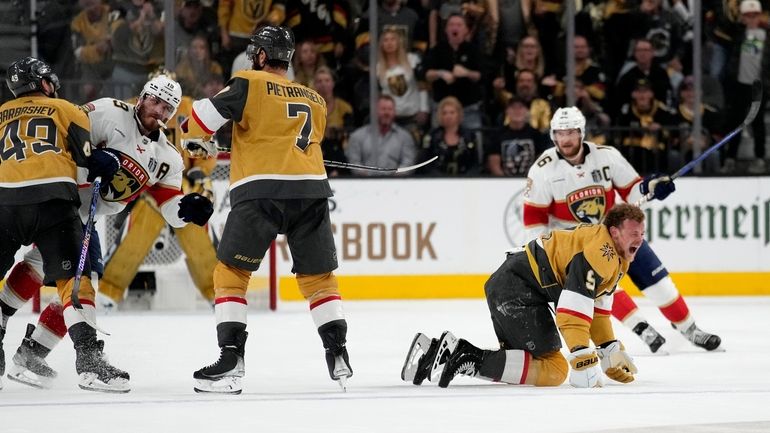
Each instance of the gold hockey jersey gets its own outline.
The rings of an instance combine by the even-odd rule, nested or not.
[[[332,194],[325,171],[320,143],[324,135],[327,111],[325,101],[317,92],[278,75],[262,71],[238,71],[220,93],[212,98],[194,101],[190,118],[187,122],[186,138],[208,138],[231,118],[234,122],[232,140],[230,178],[230,198],[233,205],[240,201],[259,198],[293,199],[330,197]]]
[[[230,35],[242,38],[248,38],[253,34],[257,25],[266,22],[272,25],[280,25],[285,19],[285,0],[220,0],[217,13],[219,27],[227,30]]]
[[[77,106],[65,100],[40,95],[36,96],[22,96],[7,102],[0,107],[0,183],[0,202],[4,205],[20,205],[43,202],[54,199],[62,199],[79,202],[76,178],[77,174],[76,166],[87,167],[86,157],[90,152],[89,118]]]
[[[611,296],[618,282],[627,271],[630,264],[618,254],[607,227],[601,224],[581,224],[573,229],[565,230],[555,230],[530,242],[526,249],[531,268],[541,286],[556,305],[556,322],[569,349],[579,346],[589,347],[589,340],[593,339],[596,345],[615,339],[609,319],[612,304]],[[603,317],[597,324],[592,323],[597,314]]]

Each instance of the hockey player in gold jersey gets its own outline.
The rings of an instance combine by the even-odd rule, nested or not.
[[[100,175],[107,183],[119,168],[120,163],[114,155],[103,150],[91,149],[88,116],[76,106],[57,97],[59,79],[46,62],[30,57],[15,62],[8,68],[6,82],[15,98],[0,107],[0,132],[2,136],[0,148],[0,251],[0,277],[5,275],[14,263],[15,253],[24,245],[35,244],[40,249],[46,281],[54,282],[63,303],[69,304],[83,237],[83,228],[78,212],[80,198],[78,194],[77,167],[87,167],[90,181]],[[23,304],[22,298],[40,288],[36,286],[7,286],[0,294],[0,375],[4,374],[5,362],[2,344],[8,320]],[[72,308],[65,321],[79,358],[85,355],[86,347],[96,346],[96,335],[84,332],[83,327],[92,330]],[[79,293],[81,304],[93,306],[94,290],[88,277],[90,264],[86,263]],[[93,315],[93,309],[85,308],[84,313]],[[25,267],[22,272],[32,272]]]
[[[194,102],[191,116],[183,125],[188,148],[197,156],[213,156],[217,152],[209,137],[229,119],[234,121],[231,155],[230,192],[231,207],[217,252],[218,262],[214,273],[215,309],[220,357],[217,362],[194,373],[195,390],[199,392],[241,393],[241,379],[244,374],[244,352],[246,340],[246,289],[251,272],[257,269],[270,244],[279,232],[286,235],[299,288],[310,305],[311,314],[323,342],[329,374],[343,386],[352,373],[345,344],[347,328],[334,271],[337,261],[328,208],[328,199],[332,194],[325,172],[320,143],[323,138],[326,118],[326,103],[315,91],[287,80],[285,75],[294,50],[294,38],[290,28],[267,26],[256,31],[248,50],[255,70],[237,72],[217,96]]]
[[[123,300],[128,287],[161,231],[167,224],[151,196],[145,193],[134,203],[127,225],[127,232],[110,256],[105,265],[104,274],[99,282],[99,299],[104,307],[113,308]],[[204,299],[213,302],[214,298],[213,281],[213,273],[216,262],[216,252],[206,227],[190,224],[173,230],[185,255],[185,260],[192,279]],[[210,176],[216,165],[216,159],[192,158],[184,152],[181,146],[181,132],[178,125],[191,113],[192,99],[183,95],[174,117],[167,122],[165,131],[170,142],[174,144],[183,156],[184,162],[183,189],[185,193],[198,193],[213,201],[213,191]],[[162,69],[150,75],[149,80],[160,74],[174,78],[174,73]],[[136,104],[137,100],[130,100],[129,104]]]
[[[418,385],[426,378],[439,378],[439,387],[447,387],[455,376],[464,375],[511,384],[525,384],[539,386],[558,386],[567,378],[567,364],[571,365],[570,383],[576,387],[593,387],[602,385],[601,371],[613,380],[624,383],[633,382],[636,368],[620,342],[616,340],[610,320],[612,293],[642,244],[644,233],[644,214],[637,206],[620,204],[609,211],[602,224],[582,224],[571,230],[555,230],[530,242],[523,248],[509,252],[505,261],[485,284],[485,294],[500,348],[496,350],[482,350],[463,339],[456,339],[448,330],[438,339],[430,339],[420,333],[414,339],[402,372],[402,379]],[[566,360],[560,352],[560,331],[570,353]],[[556,305],[556,321],[552,319],[549,301]]]

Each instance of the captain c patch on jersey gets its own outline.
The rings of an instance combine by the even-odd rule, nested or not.
[[[604,215],[606,210],[605,191],[603,187],[599,186],[590,186],[567,194],[566,198],[566,202],[575,219],[581,222],[595,224],[600,222]]]
[[[121,166],[106,189],[101,190],[102,200],[114,202],[127,200],[140,192],[149,179],[149,175],[142,165],[121,152],[115,151],[119,156],[121,162]]]

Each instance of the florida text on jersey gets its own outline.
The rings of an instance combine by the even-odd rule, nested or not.
[[[626,202],[633,202],[642,196],[635,187],[641,178],[636,171],[615,147],[600,146],[590,142],[583,142],[584,162],[579,165],[572,165],[558,153],[556,147],[545,150],[529,170],[524,206],[524,221],[527,237],[531,239],[551,228],[564,228],[571,227],[579,223],[599,223],[616,201],[616,192]]]
[[[118,213],[130,202],[134,200],[145,190],[152,195],[168,222],[175,226],[184,225],[176,213],[181,195],[183,164],[182,156],[173,144],[167,141],[165,135],[159,130],[145,136],[141,134],[137,125],[134,106],[119,100],[103,98],[87,104],[82,108],[87,112],[91,122],[91,137],[95,146],[110,148],[118,154],[121,166],[110,184],[103,188],[97,208],[97,215],[106,215]],[[81,188],[81,197],[86,205],[89,201],[89,188]],[[85,179],[86,171],[79,172],[79,183],[83,186],[87,186]],[[88,211],[87,206],[81,206],[81,216]]]
[[[53,199],[78,200],[76,178],[76,166],[85,167],[89,143],[89,122],[87,116],[75,105],[62,99],[30,95],[17,98],[0,105],[0,183],[0,202],[6,205],[20,205],[43,202]]]
[[[234,121],[231,152],[230,191],[232,204],[245,200],[263,198],[291,199],[304,198],[324,198],[332,195],[325,171],[320,143],[323,138],[326,122],[326,104],[322,97],[313,90],[272,73],[251,70],[237,72],[222,91],[212,98],[194,102],[186,137],[209,137],[229,119]]]

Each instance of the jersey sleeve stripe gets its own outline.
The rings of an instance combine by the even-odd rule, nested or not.
[[[221,115],[213,104],[209,99],[198,100],[194,102],[190,113],[194,121],[200,126],[202,130],[208,134],[212,134],[223,125],[227,122],[227,119]]]
[[[632,189],[641,179],[642,178],[638,177],[628,184],[629,185],[615,187],[617,190],[621,197],[624,201],[628,201],[627,198],[629,195]]]
[[[594,314],[610,315],[611,314],[611,310],[603,309],[596,307],[594,309]]]
[[[558,306],[558,310],[568,310],[564,312],[570,311],[580,315],[586,316],[590,322],[594,309],[594,300],[590,298],[569,290],[563,290],[559,297]]]
[[[525,227],[536,225],[547,225],[549,221],[548,206],[542,207],[538,205],[533,205],[529,203],[524,203],[523,216],[523,220]]]
[[[592,322],[592,317],[588,315],[583,314],[579,312],[571,310],[564,308],[557,308],[557,313],[562,314],[570,315],[571,316],[576,317],[590,323]]]
[[[154,186],[148,189],[148,191],[152,196],[155,200],[158,206],[162,205],[170,199],[178,195],[182,195],[182,193],[179,189],[175,189],[158,185],[154,185]]]

